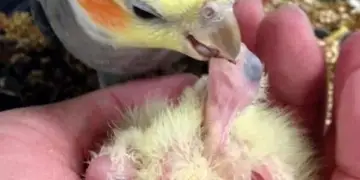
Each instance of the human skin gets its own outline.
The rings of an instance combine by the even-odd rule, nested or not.
[[[341,51],[336,70],[335,86],[334,123],[326,136],[321,136],[325,105],[325,67],[321,49],[318,46],[310,24],[304,13],[294,6],[285,6],[265,16],[262,11],[261,0],[241,0],[237,3],[235,12],[239,18],[243,40],[250,50],[254,51],[264,63],[266,70],[269,74],[270,92],[271,99],[275,105],[286,106],[296,112],[294,116],[299,116],[306,120],[301,123],[309,131],[321,153],[325,157],[324,166],[324,176],[320,179],[345,180],[355,180],[360,179],[360,143],[357,138],[360,134],[360,95],[358,91],[360,84],[360,53],[357,49],[360,45],[360,33],[354,33],[347,38],[341,46]],[[176,98],[186,86],[193,84],[198,79],[191,75],[182,74],[150,80],[142,80],[101,90],[70,100],[50,105],[10,110],[0,113],[0,179],[5,180],[80,180],[87,170],[84,161],[88,160],[90,150],[96,150],[97,146],[105,136],[111,120],[118,119],[121,111],[128,107],[139,105],[144,101],[146,96],[141,96],[148,91],[160,94],[165,98]],[[86,180],[101,180],[96,178],[108,170],[108,165],[105,160],[103,166],[97,166],[94,175]]]

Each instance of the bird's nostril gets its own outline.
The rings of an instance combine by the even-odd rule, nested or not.
[[[263,65],[258,57],[250,51],[248,49],[245,53],[244,66],[243,65],[245,76],[252,82],[259,82],[262,76],[263,72]]]

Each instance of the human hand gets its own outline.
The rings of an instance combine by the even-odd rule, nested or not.
[[[123,85],[101,90],[78,98],[51,105],[18,109],[7,111],[0,113],[0,179],[5,180],[19,180],[23,179],[30,180],[78,180],[85,171],[85,160],[89,158],[89,150],[95,150],[95,143],[101,143],[102,139],[106,137],[110,122],[115,119],[118,119],[123,109],[142,104],[149,96],[159,95],[163,98],[174,99],[178,97],[186,86],[191,85],[198,79],[193,75],[183,74],[158,79],[137,81]]]
[[[356,32],[347,38],[341,46],[340,56],[337,63],[335,75],[334,108],[333,122],[326,134],[323,136],[326,102],[325,64],[322,50],[318,46],[311,26],[305,14],[298,8],[294,6],[286,6],[275,11],[256,21],[247,22],[252,24],[253,31],[248,31],[244,32],[247,42],[265,64],[265,68],[269,76],[270,92],[270,98],[275,105],[284,106],[295,112],[294,116],[304,120],[300,122],[308,131],[310,135],[319,151],[319,157],[323,160],[320,165],[324,168],[321,173],[320,179],[344,180],[355,180],[360,179],[360,144],[356,137],[360,135],[360,123],[356,121],[360,120],[360,114],[358,110],[360,105],[360,93],[356,94],[356,90],[360,83],[360,74],[357,72],[360,67],[360,54],[357,49],[360,45],[360,32]],[[261,5],[256,5],[256,1],[246,3],[248,8],[243,10],[255,12],[253,9],[257,9]],[[241,16],[246,16],[261,17],[264,13],[256,11],[257,16],[248,12],[240,11]],[[247,37],[246,33],[253,33]]]
[[[257,53],[264,62],[269,76],[271,97],[277,105],[288,105],[301,117],[306,120],[302,124],[310,130],[311,134],[318,143],[328,142],[326,157],[329,165],[336,158],[337,169],[334,165],[327,172],[334,172],[334,180],[349,179],[360,174],[357,163],[357,151],[359,147],[352,136],[356,137],[357,124],[353,123],[356,119],[355,106],[356,94],[344,95],[352,92],[357,78],[350,76],[356,67],[356,46],[359,41],[360,35],[353,35],[344,44],[337,71],[335,98],[337,133],[330,133],[325,139],[321,136],[325,104],[325,69],[321,50],[317,45],[310,25],[304,14],[294,7],[285,7],[264,17],[260,0],[240,0],[236,6],[236,11],[241,26],[243,40],[250,50]],[[4,112],[0,114],[0,129],[1,133],[0,148],[0,177],[5,180],[12,179],[42,180],[57,179],[78,180],[85,171],[84,161],[88,156],[88,151],[94,148],[94,143],[99,142],[108,129],[108,122],[117,118],[123,107],[141,104],[146,99],[142,96],[135,98],[134,94],[144,94],[149,90],[162,94],[164,98],[169,97],[176,97],[182,90],[184,86],[193,84],[197,78],[192,76],[180,75],[149,82],[137,82],[100,91],[75,99],[57,104],[40,107],[35,107]],[[336,154],[333,141],[337,137]],[[345,87],[345,78],[353,78],[348,80]],[[334,132],[334,127],[332,127],[330,132]],[[343,104],[349,104],[354,106],[347,106]],[[297,21],[292,21],[293,17]]]

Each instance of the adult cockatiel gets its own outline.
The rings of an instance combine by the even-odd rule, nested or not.
[[[50,25],[52,30],[68,51],[87,65],[98,71],[100,83],[103,86],[126,80],[130,77],[160,69],[168,69],[171,64],[186,55],[197,60],[207,60],[212,56],[224,57],[229,60],[234,60],[239,50],[241,41],[239,27],[233,11],[234,0],[30,0],[35,18],[39,24],[40,29],[46,32],[50,29],[44,28],[44,18]]]

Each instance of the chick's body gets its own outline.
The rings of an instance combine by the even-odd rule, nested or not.
[[[151,101],[146,105],[125,114],[125,120],[116,127],[110,142],[104,145],[98,155],[110,155],[114,172],[110,175],[109,179],[117,179],[121,177],[125,179],[152,180],[162,179],[183,180],[228,180],[232,179],[245,180],[315,180],[316,165],[312,158],[313,152],[307,141],[296,126],[291,123],[291,118],[279,109],[270,109],[264,103],[253,104],[237,114],[237,118],[231,129],[228,141],[222,153],[209,157],[204,155],[205,148],[203,138],[205,131],[202,126],[204,99],[204,93],[194,88],[188,88],[183,94],[177,105],[170,105],[165,101]]]

